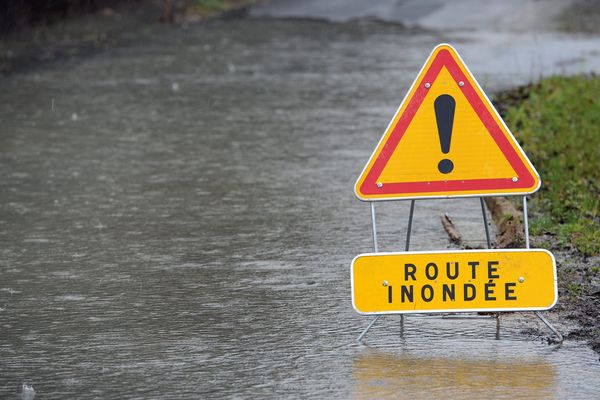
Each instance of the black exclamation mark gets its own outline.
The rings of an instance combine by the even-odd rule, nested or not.
[[[455,110],[455,101],[452,96],[445,94],[437,97],[434,103],[435,112],[439,138],[442,152],[446,155],[450,150],[452,133]],[[438,170],[444,174],[450,173],[453,169],[454,165],[450,159],[442,159],[438,165]]]

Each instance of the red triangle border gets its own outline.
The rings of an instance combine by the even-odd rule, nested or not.
[[[475,89],[448,50],[442,49],[438,53],[420,82],[415,82],[418,86],[409,102],[368,173],[360,188],[360,193],[366,196],[373,195],[390,195],[407,193],[412,194],[437,192],[476,191],[529,188],[534,185],[535,180],[487,108]],[[463,81],[464,85],[460,89],[516,173],[518,181],[514,181],[510,178],[455,180],[445,180],[421,182],[389,183],[385,182],[382,187],[377,187],[377,180],[388,162],[426,96],[429,90],[424,86],[425,81],[433,84],[441,70],[445,66],[456,82]]]

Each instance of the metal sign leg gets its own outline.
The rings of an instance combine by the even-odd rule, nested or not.
[[[411,200],[411,204],[410,208],[408,225],[407,232],[405,248],[405,252],[409,250],[410,241],[412,226],[413,216],[414,210],[415,200]]]
[[[378,251],[377,235],[376,220],[376,216],[374,202],[370,202],[371,216],[372,222],[373,242],[374,252],[377,253]],[[377,315],[369,324],[358,337],[357,341],[361,341],[362,339],[378,319],[379,319],[380,315]]]
[[[488,225],[486,212],[485,209],[485,205],[484,201],[482,197],[480,197],[480,201],[483,218],[487,243],[487,244],[488,249],[491,249],[491,243]]]
[[[403,337],[404,337],[404,315],[401,314],[400,317],[401,317],[400,322],[400,336]]]
[[[500,313],[497,313],[496,316],[496,340],[499,340],[500,338],[500,317],[501,317]]]
[[[374,252],[376,253],[378,252],[377,233],[376,224],[376,220],[375,207],[373,202],[370,202],[371,214],[372,224],[373,240]]]
[[[362,339],[370,329],[380,317],[380,315],[377,315],[369,324],[363,331],[357,339],[358,342],[359,340],[359,343]]]
[[[411,200],[408,223],[406,240],[405,247],[405,251],[409,251],[410,242],[412,227],[412,223],[413,219],[414,211],[415,200]],[[400,314],[402,330],[403,330],[404,326],[404,315]]]
[[[374,253],[378,252],[377,234],[376,223],[376,216],[374,202],[370,202],[372,225]],[[405,251],[408,251],[410,246],[410,241],[414,211],[415,200],[411,200],[406,240]],[[361,341],[362,339],[374,324],[382,315],[377,315],[369,324],[363,331],[358,338],[357,341]],[[404,315],[400,315],[401,319],[401,326],[403,331],[404,325]]]
[[[524,196],[523,195],[523,209],[524,223],[525,243],[527,249],[531,248],[530,247],[529,235],[528,222],[527,198],[528,197]]]
[[[535,311],[534,313],[557,337],[559,343],[561,343],[564,341],[564,337],[539,311]]]
[[[487,246],[488,250],[492,248],[487,217],[485,206],[485,203],[483,197],[480,197],[480,202],[483,219],[485,231]],[[497,321],[496,328],[496,335],[498,339],[499,337],[500,325],[500,313],[496,313],[495,316]]]
[[[528,250],[530,247],[528,219],[527,197],[523,195],[523,217],[524,223],[525,245]],[[538,311],[533,312],[557,337],[559,343],[563,343],[564,339],[563,335]]]

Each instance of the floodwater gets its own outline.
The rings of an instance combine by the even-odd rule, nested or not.
[[[294,397],[333,398],[593,398],[600,389],[598,356],[580,342],[567,341],[561,346],[549,345],[530,330],[543,328],[535,319],[503,320],[498,334],[494,319],[455,320],[417,316],[381,319],[360,345],[355,340],[370,319],[357,315],[351,307],[349,263],[356,254],[372,250],[369,207],[355,199],[352,185],[428,52],[440,41],[452,41],[476,75],[491,89],[527,80],[541,71],[525,68],[492,66],[480,41],[370,21],[335,24],[307,20],[245,19],[209,22],[182,28],[153,27],[150,36],[92,57],[64,61],[0,80],[0,200],[0,398],[20,398],[22,383],[33,385],[39,398],[117,399],[126,398],[231,398]],[[412,244],[414,250],[450,248],[438,217],[447,210],[471,245],[485,244],[478,199],[417,202]],[[382,251],[403,249],[408,203],[385,203],[377,206]],[[574,38],[569,51],[587,52],[592,38]],[[498,78],[485,74],[501,70]]]

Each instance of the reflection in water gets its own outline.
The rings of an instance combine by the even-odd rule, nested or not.
[[[354,398],[361,399],[388,398],[409,398],[413,399],[424,398],[511,398],[546,399],[553,398],[556,390],[556,372],[554,367],[541,358],[534,358],[530,356],[525,359],[516,358],[496,359],[465,359],[446,357],[432,358],[409,355],[385,353],[370,348],[355,358],[353,368],[355,383]]]

